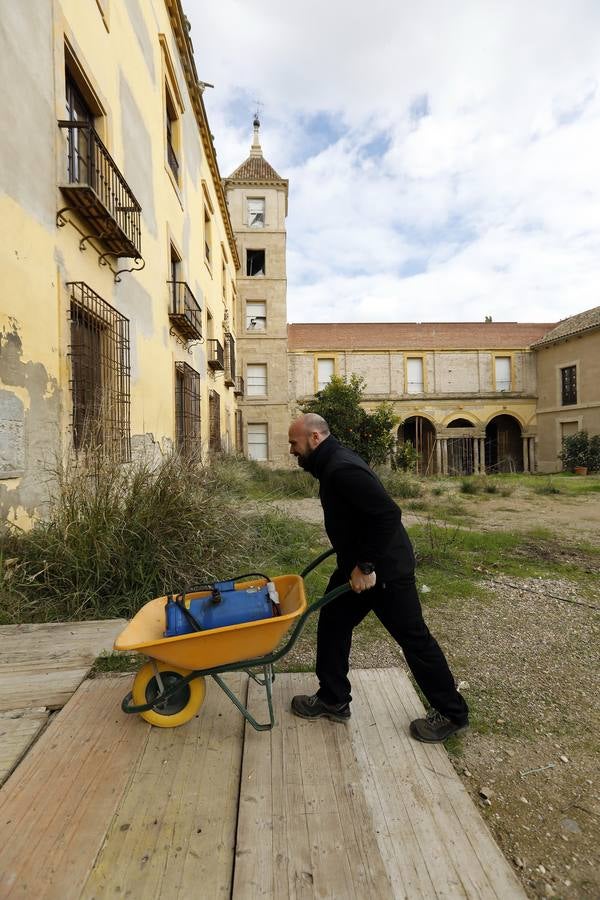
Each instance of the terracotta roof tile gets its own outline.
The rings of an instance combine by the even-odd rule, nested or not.
[[[298,323],[288,325],[288,346],[290,350],[365,350],[388,349],[426,350],[479,349],[515,349],[529,346],[555,327],[555,323],[523,323],[511,322],[471,323],[450,322],[446,323]]]
[[[554,328],[537,341],[533,346],[538,346],[546,344],[578,334],[585,331],[600,327],[600,306],[591,309],[575,315],[563,320]]]
[[[225,181],[231,180],[266,181],[270,180],[283,181],[281,177],[265,159],[261,156],[249,156]]]

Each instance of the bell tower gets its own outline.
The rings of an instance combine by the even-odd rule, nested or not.
[[[288,199],[288,180],[282,178],[264,158],[260,140],[260,121],[257,112],[253,122],[253,138],[249,157],[223,182],[241,263],[237,276],[236,323],[239,379],[235,389],[238,401],[237,448],[247,456],[275,467],[289,466],[287,434],[289,423],[287,341],[286,219]]]

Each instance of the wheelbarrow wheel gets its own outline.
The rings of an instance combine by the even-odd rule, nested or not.
[[[172,728],[184,724],[194,717],[203,703],[206,691],[205,677],[198,677],[181,686],[181,688],[164,701],[159,700],[153,708],[140,714],[144,720],[155,726],[167,728]],[[181,669],[160,661],[150,661],[139,670],[135,677],[132,689],[132,699],[134,706],[150,703],[162,693],[157,677],[157,670],[165,690],[173,689],[177,683],[189,674],[189,670]]]

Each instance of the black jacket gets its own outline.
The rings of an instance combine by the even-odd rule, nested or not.
[[[412,545],[401,521],[401,511],[370,467],[356,453],[340,444],[334,436],[329,436],[303,461],[303,467],[320,481],[320,498],[324,513],[325,528],[337,556],[338,569],[346,579],[358,562],[373,562],[379,583],[409,574],[414,570],[415,561]]]

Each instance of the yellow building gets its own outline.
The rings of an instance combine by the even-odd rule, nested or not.
[[[158,455],[172,447],[229,449],[235,440],[235,274],[239,261],[193,57],[189,30],[179,0],[86,0],[54,0],[50,2],[4,4],[0,53],[5,125],[1,149],[2,194],[0,216],[3,290],[0,301],[0,516],[24,523],[44,508],[48,467],[71,451],[96,447],[117,463],[138,453]]]
[[[535,357],[529,346],[552,328],[553,324],[489,323],[444,323],[296,324],[288,326],[291,403],[294,408],[327,384],[333,374],[348,378],[354,374],[365,379],[364,407],[368,409],[388,400],[401,420],[397,436],[399,444],[410,440],[419,454],[418,470],[422,473],[462,474],[536,470],[536,380]]]

